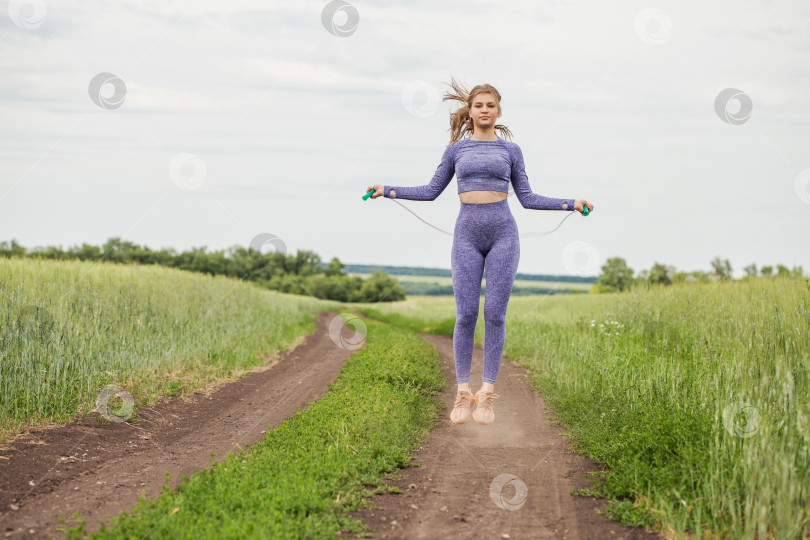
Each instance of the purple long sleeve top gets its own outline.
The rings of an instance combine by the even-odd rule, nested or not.
[[[469,139],[463,139],[447,146],[440,163],[430,183],[422,186],[400,186],[384,185],[383,195],[388,198],[416,200],[434,200],[443,192],[455,174],[457,178],[458,193],[475,190],[489,190],[507,193],[510,180],[518,199],[524,208],[543,210],[574,210],[574,199],[566,199],[546,197],[532,192],[525,169],[522,152],[518,144],[498,138],[494,141],[480,141]],[[391,189],[396,193],[396,197],[391,197]]]

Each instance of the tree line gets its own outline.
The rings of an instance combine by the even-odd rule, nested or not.
[[[261,287],[286,293],[308,295],[318,298],[346,302],[389,302],[403,300],[406,294],[404,288],[385,272],[375,272],[365,279],[358,276],[348,276],[343,271],[344,265],[336,256],[326,265],[314,251],[300,250],[294,255],[279,253],[262,253],[254,249],[236,246],[223,250],[207,252],[206,247],[193,248],[187,251],[178,252],[173,249],[154,250],[114,236],[101,246],[95,246],[84,243],[67,249],[52,246],[28,250],[14,240],[0,243],[0,257],[16,257],[38,259],[93,261],[126,264],[158,265],[213,275],[222,275],[252,282]]]
[[[314,251],[300,250],[294,255],[279,253],[264,254],[254,249],[236,246],[223,250],[208,252],[205,246],[180,252],[170,248],[157,251],[114,236],[101,246],[84,244],[66,249],[53,246],[28,250],[14,240],[0,243],[0,257],[22,257],[42,259],[92,261],[131,264],[158,265],[213,275],[222,275],[252,282],[261,287],[286,293],[308,295],[318,298],[343,302],[391,302],[405,299],[407,290],[386,272],[378,269],[364,279],[358,276],[348,276],[344,271],[345,265],[336,257],[325,264]],[[642,270],[636,275],[623,258],[615,257],[607,260],[601,268],[602,273],[588,292],[597,293],[624,291],[636,286],[662,285],[666,286],[678,283],[703,282],[732,279],[729,260],[716,257],[711,261],[711,271],[677,271],[675,267],[655,262],[650,270]],[[804,277],[802,266],[791,269],[781,264],[758,267],[753,263],[744,267],[745,279],[760,277],[783,276]],[[447,294],[452,295],[452,286],[445,286]],[[438,294],[434,289],[420,294]],[[548,294],[564,292],[555,290]],[[512,291],[519,294],[525,291]]]
[[[678,271],[672,266],[655,262],[650,270],[642,270],[634,277],[634,270],[628,267],[625,260],[619,257],[609,258],[601,268],[602,272],[597,281],[591,289],[594,293],[625,291],[637,286],[659,285],[666,286],[678,283],[703,282],[708,282],[720,280],[732,280],[732,269],[728,259],[722,259],[718,256],[711,261],[711,271],[703,271],[699,270],[690,272]],[[753,263],[743,268],[745,275],[742,279],[750,279],[758,277],[784,276],[789,277],[805,277],[801,266],[795,266],[792,270],[782,264],[762,266],[758,271],[757,264]]]

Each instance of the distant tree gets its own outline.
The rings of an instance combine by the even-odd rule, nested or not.
[[[757,275],[757,267],[755,263],[751,263],[751,264],[743,268],[746,274],[746,276],[752,277],[756,277]]]
[[[675,271],[674,267],[658,263],[655,263],[649,273],[649,280],[651,284],[671,285],[673,280],[672,277]]]
[[[791,272],[785,265],[779,264],[777,266],[777,275],[780,276],[791,276]]]
[[[721,260],[719,256],[714,258],[711,262],[712,270],[712,275],[716,277],[717,279],[726,280],[731,278],[731,273],[732,269],[728,259]]]
[[[364,297],[362,301],[366,302],[393,301],[404,300],[406,295],[404,289],[395,278],[393,278],[384,272],[378,271],[371,274],[365,281],[362,286],[361,291]]]
[[[5,257],[25,257],[26,253],[26,248],[17,243],[16,239],[12,239],[10,243],[8,242],[4,242],[0,243],[0,256]]]
[[[798,278],[804,277],[802,266],[794,266],[793,271],[793,276],[796,277],[800,277]]]
[[[633,270],[627,266],[625,260],[619,257],[615,257],[607,260],[605,264],[601,267],[602,272],[597,281],[602,284],[619,291],[623,291],[628,289],[633,280]]]
[[[327,277],[328,276],[342,275],[342,271],[345,266],[343,263],[341,263],[337,257],[333,257],[333,258],[328,264],[325,272]]]
[[[772,275],[773,273],[773,267],[771,266],[763,266],[760,271],[762,276],[763,276],[767,277]]]

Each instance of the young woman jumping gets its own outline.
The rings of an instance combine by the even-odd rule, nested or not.
[[[467,91],[452,78],[451,86],[456,93],[447,92],[443,100],[457,100],[465,104],[450,117],[451,140],[430,183],[416,187],[408,187],[377,184],[366,189],[375,191],[371,196],[415,200],[435,200],[456,174],[461,205],[455,226],[451,255],[452,280],[457,313],[453,336],[454,358],[458,389],[454,408],[450,415],[451,422],[464,424],[472,418],[481,425],[494,422],[493,400],[501,396],[494,393],[494,386],[499,369],[505,338],[505,316],[519,261],[520,251],[517,225],[506,200],[510,181],[522,206],[529,209],[578,211],[583,214],[585,204],[591,212],[594,207],[585,200],[548,198],[532,192],[528,181],[521,149],[516,143],[499,138],[494,130],[511,139],[511,133],[506,126],[494,124],[501,115],[501,95],[489,84],[478,85]],[[469,386],[475,328],[478,316],[482,277],[485,267],[487,277],[484,312],[485,325],[483,379],[481,389],[473,395]],[[472,133],[467,139],[461,139],[466,133]],[[472,404],[478,405],[473,413]]]

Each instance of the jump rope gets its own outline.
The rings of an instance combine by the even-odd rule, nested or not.
[[[410,209],[395,199],[390,199],[412,214],[424,223],[445,234],[452,237],[452,234],[426,221]],[[557,230],[567,218],[577,211],[575,210],[560,221],[560,222],[555,228],[545,232],[520,234],[519,237],[535,237],[544,236]],[[366,194],[362,196],[364,201],[368,199],[375,191],[372,187]],[[587,204],[584,204],[582,216],[589,216],[589,210]],[[508,197],[514,194],[511,192],[506,196]]]

